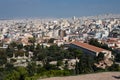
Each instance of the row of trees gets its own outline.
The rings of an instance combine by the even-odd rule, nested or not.
[[[41,78],[45,77],[60,76],[74,75],[81,74],[97,72],[102,71],[119,71],[120,69],[118,65],[114,64],[110,67],[104,70],[100,69],[95,66],[94,67],[94,63],[102,59],[103,59],[104,56],[102,54],[97,57],[98,58],[89,55],[86,53],[84,53],[80,50],[72,48],[65,49],[64,46],[51,45],[50,47],[46,47],[42,45],[39,44],[35,45],[34,43],[34,39],[30,39],[32,40],[30,42],[33,44],[24,46],[22,44],[14,43],[16,42],[11,43],[7,49],[0,49],[0,80],[29,80],[34,79],[32,80],[37,80],[37,78],[41,77]],[[20,55],[24,53],[25,53],[27,56],[29,51],[33,52],[33,55],[32,60],[33,61],[29,62],[27,67],[14,67],[14,65],[10,63],[7,62],[7,58],[12,56],[14,52],[16,55],[16,56]],[[79,62],[76,61],[75,69],[69,70],[68,67],[68,61],[65,62],[63,70],[60,70],[59,66],[63,65],[63,64],[62,60],[65,59],[77,59],[75,58],[79,59]],[[43,65],[36,65],[36,61],[42,61]],[[49,63],[52,61],[58,61],[56,62],[58,63],[53,65]]]
[[[76,61],[76,64],[75,69],[69,70],[68,71],[67,65],[68,63],[67,62],[65,63],[66,65],[64,69],[65,70],[60,70],[58,66],[62,64],[57,63],[56,65],[52,65],[48,63],[43,66],[39,65],[37,65],[33,62],[30,62],[27,67],[15,67],[11,64],[9,64],[7,63],[4,68],[0,68],[0,80],[32,80],[30,79],[35,80],[37,80],[39,78],[51,77],[56,76],[63,76],[74,75],[83,74],[96,72],[105,71],[118,71],[120,70],[119,66],[115,64],[108,68],[104,70],[102,69],[100,69],[95,66],[94,65],[95,59],[93,58],[89,55],[81,55],[81,57],[79,58],[81,58],[79,62]]]
[[[24,44],[13,42],[10,44],[9,45],[7,49],[0,49],[0,71],[1,69],[0,74],[0,78],[1,78],[0,80],[27,80],[31,78],[34,78],[36,76],[40,76],[38,77],[43,76],[41,77],[47,76],[45,77],[52,76],[62,76],[71,75],[72,73],[71,71],[67,69],[67,66],[65,66],[64,70],[60,70],[59,67],[59,66],[63,65],[62,60],[65,59],[74,59],[78,57],[79,58],[82,53],[82,52],[76,49],[68,48],[70,49],[64,49],[64,46],[58,47],[60,46],[54,45],[53,45],[49,47],[44,47],[44,46],[39,44],[35,45],[34,42],[34,40],[33,42],[31,38],[31,43],[33,44],[24,46],[22,45]],[[7,60],[7,58],[11,58],[13,55],[14,53],[16,57],[17,56],[23,56],[24,52],[26,55],[30,52],[29,51],[33,52],[32,62],[27,65],[29,66],[25,67],[13,67],[15,66],[11,63],[8,63]],[[43,62],[43,66],[39,65],[36,65],[36,61],[41,61]],[[57,61],[57,64],[56,65],[52,65],[48,63],[51,61]],[[67,65],[68,65],[67,61],[66,64]]]
[[[89,40],[89,44],[92,45],[105,49],[113,51],[112,50],[112,48],[110,48],[106,45],[108,44],[105,44],[99,43],[97,39],[92,38]]]

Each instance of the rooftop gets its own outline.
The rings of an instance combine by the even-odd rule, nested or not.
[[[109,51],[104,49],[91,45],[87,44],[88,43],[84,43],[77,41],[70,43],[81,47],[87,49],[91,51],[96,52]]]

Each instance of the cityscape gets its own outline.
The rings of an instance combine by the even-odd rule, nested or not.
[[[114,1],[110,0],[110,2],[102,4],[101,0],[100,3],[103,6],[107,6],[105,7],[106,13],[102,9],[103,13],[101,15],[97,9],[96,9],[90,11],[87,15],[87,7],[81,7],[88,1],[80,1],[81,3],[77,3],[78,1],[73,2],[73,6],[71,8],[72,1],[69,2],[59,1],[55,4],[48,1],[43,2],[39,3],[39,1],[28,2],[28,0],[22,0],[23,2],[20,1],[17,2],[13,0],[12,2],[0,1],[3,3],[5,3],[10,7],[9,10],[5,7],[5,10],[2,9],[0,17],[0,80],[68,80],[66,79],[73,80],[120,80],[120,18],[119,7],[117,12],[115,7],[116,7]],[[38,12],[36,12],[36,8],[35,4],[37,5],[41,4],[42,7],[47,6],[41,10],[41,14]],[[91,4],[100,4],[97,1],[93,0],[88,6],[91,10]],[[20,5],[22,6],[19,14],[17,11]],[[12,5],[17,6],[12,9],[15,10],[10,12]],[[110,14],[109,9],[113,9],[114,10]],[[48,14],[45,13],[43,9],[47,10]],[[0,2],[0,8],[4,6]],[[81,11],[73,11],[79,9],[80,7]],[[113,2],[113,7],[109,5]],[[28,8],[32,4],[33,8]],[[63,12],[60,12],[61,8],[63,8]],[[55,7],[59,7],[57,11]],[[27,14],[26,9],[29,9]],[[93,14],[94,10],[97,13]],[[19,3],[21,4],[19,5],[14,5]],[[40,17],[39,15],[34,13],[37,13],[41,15]],[[43,6],[42,3],[46,3]],[[112,13],[116,11],[116,14]],[[97,5],[96,7],[101,8]],[[25,9],[22,8],[24,5]],[[111,7],[107,9],[106,7]],[[83,10],[84,14],[81,12]],[[90,13],[93,11],[92,15]],[[81,6],[77,5],[81,4]],[[86,9],[85,11],[82,9]],[[9,13],[7,14],[7,10]],[[54,2],[54,0],[51,1]],[[48,10],[51,9],[51,11]],[[30,14],[35,14],[33,15]]]

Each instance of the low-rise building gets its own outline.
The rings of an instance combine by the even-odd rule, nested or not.
[[[98,56],[98,54],[102,52],[103,54],[104,52],[105,57],[109,58],[113,58],[111,51],[100,48],[92,45],[87,44],[89,43],[84,43],[77,41],[75,41],[71,43],[70,46],[70,47],[77,48],[81,50],[85,53],[90,54],[94,56]]]

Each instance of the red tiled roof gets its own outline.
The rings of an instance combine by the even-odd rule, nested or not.
[[[72,42],[72,44],[76,45],[89,50],[94,52],[98,52],[107,51],[109,51],[104,49],[91,45],[90,45],[86,43],[82,43],[77,41],[78,42],[74,41],[76,42]]]

